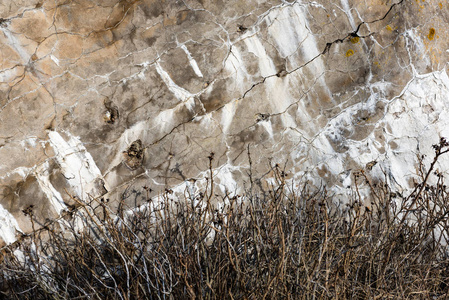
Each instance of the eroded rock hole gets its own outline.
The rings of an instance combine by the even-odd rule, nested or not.
[[[109,124],[114,124],[119,118],[119,112],[118,107],[113,104],[109,99],[105,99],[104,103],[106,110],[105,114],[104,115],[104,121]]]
[[[138,169],[142,165],[144,157],[144,148],[141,140],[139,139],[135,141],[134,141],[124,153],[123,151],[124,159],[124,163],[129,169],[134,170]]]

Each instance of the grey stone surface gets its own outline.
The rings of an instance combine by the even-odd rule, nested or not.
[[[125,192],[134,191],[138,195],[144,185],[151,187],[154,195],[168,188],[181,192],[187,187],[204,186],[208,175],[210,153],[214,153],[212,165],[218,192],[240,192],[248,185],[249,155],[253,176],[268,185],[272,176],[271,167],[277,163],[285,167],[293,184],[308,180],[317,185],[327,182],[337,194],[346,193],[354,172],[374,161],[380,162],[367,169],[374,176],[385,176],[399,188],[408,189],[416,173],[417,153],[431,153],[430,145],[448,132],[449,80],[447,75],[449,3],[445,1],[403,0],[280,1],[252,0],[217,0],[67,1],[5,0],[0,5],[0,237],[6,243],[14,242],[17,232],[31,230],[31,224],[22,211],[32,205],[41,224],[60,215],[73,201],[73,197],[84,200],[102,196],[118,199]],[[444,172],[449,164],[444,160],[440,167]]]

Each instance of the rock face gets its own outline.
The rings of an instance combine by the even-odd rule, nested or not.
[[[270,168],[277,163],[285,167],[292,183],[308,180],[318,185],[326,181],[338,195],[346,192],[355,170],[366,169],[374,176],[386,177],[399,188],[408,189],[416,173],[417,153],[431,154],[431,145],[449,133],[449,79],[447,75],[449,48],[449,2],[416,0],[327,0],[305,1],[257,0],[161,0],[48,1],[36,0],[4,0],[0,5],[0,237],[6,243],[15,242],[18,232],[31,231],[31,224],[22,211],[31,207],[40,224],[57,217],[77,198],[84,200],[109,193],[110,198],[135,189],[135,205],[139,202],[139,191],[145,185],[156,191],[204,185],[209,169],[209,156],[213,153],[212,167],[219,192],[239,192],[249,183],[245,182],[250,167],[254,178],[270,180]],[[449,162],[443,160],[439,168],[445,172]]]

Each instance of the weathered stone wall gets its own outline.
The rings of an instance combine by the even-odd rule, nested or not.
[[[321,0],[313,1],[217,0],[67,1],[4,0],[0,6],[0,237],[7,243],[14,242],[18,231],[29,231],[32,226],[22,211],[31,205],[40,222],[57,217],[75,197],[85,199],[110,193],[111,199],[129,188],[139,190],[145,185],[157,192],[163,189],[205,184],[210,152],[214,153],[213,167],[216,182],[223,191],[241,191],[249,166],[250,152],[254,177],[270,179],[270,164],[284,164],[292,181],[311,180],[318,184],[322,180],[332,185],[336,193],[344,193],[352,179],[352,173],[373,161],[379,162],[368,170],[375,176],[386,176],[400,188],[407,188],[416,171],[417,152],[431,151],[430,145],[449,132],[449,80],[447,76],[449,1],[399,0]]]

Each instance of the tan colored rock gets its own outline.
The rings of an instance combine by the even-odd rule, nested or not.
[[[0,5],[0,203],[0,238],[8,242],[14,241],[16,232],[31,230],[29,219],[22,212],[33,204],[34,215],[42,223],[58,216],[76,197],[84,201],[105,195],[116,200],[126,191],[136,196],[127,205],[140,204],[143,200],[142,186],[150,186],[157,193],[169,188],[180,194],[187,188],[204,187],[208,176],[211,152],[217,193],[241,193],[248,185],[250,158],[252,175],[259,189],[270,185],[273,165],[285,166],[292,184],[307,180],[316,185],[326,182],[337,195],[345,195],[352,181],[352,172],[376,160],[369,173],[381,177],[386,172],[398,189],[406,189],[414,176],[417,152],[431,151],[430,145],[438,141],[440,135],[447,135],[447,124],[449,80],[447,76],[448,50],[448,3],[425,1],[328,1],[211,1],[207,0],[123,1],[8,1]]]

